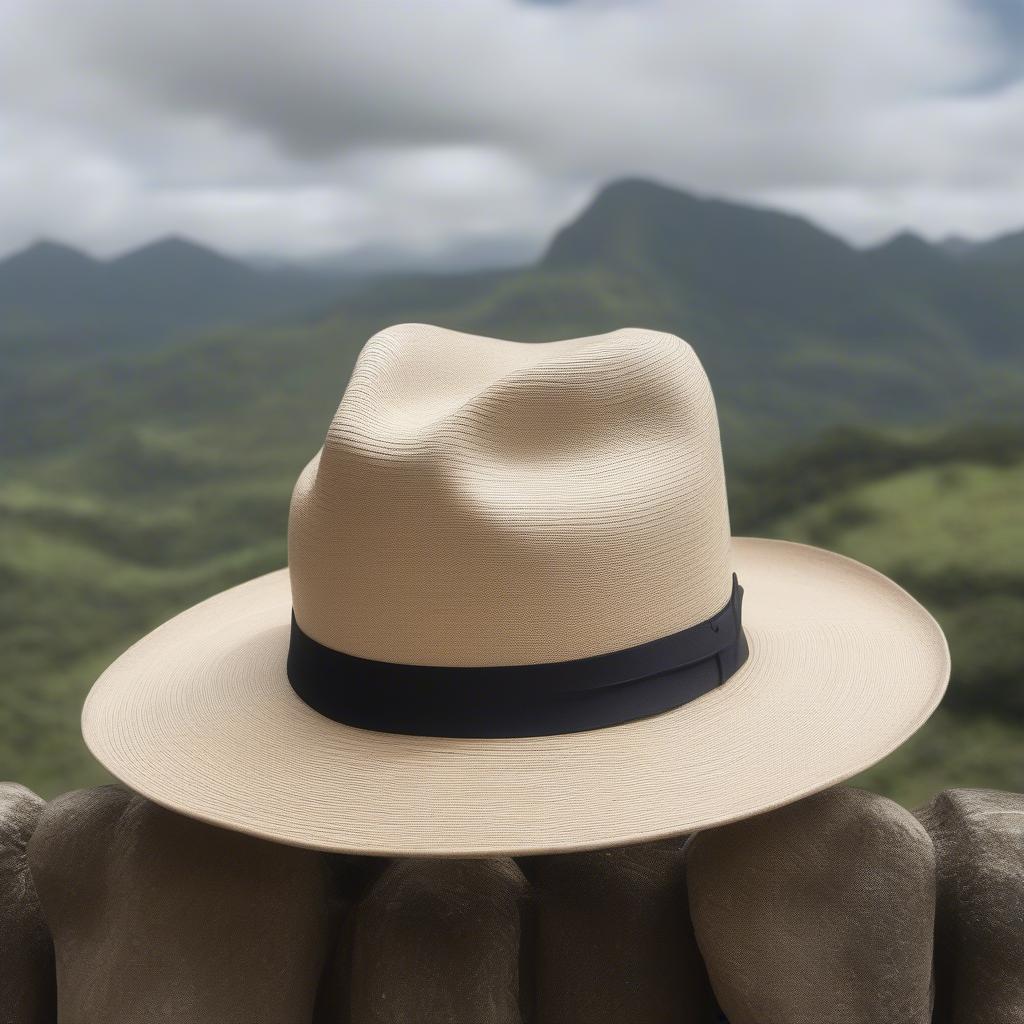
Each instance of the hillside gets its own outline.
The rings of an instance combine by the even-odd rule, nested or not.
[[[362,343],[378,328],[400,321],[430,321],[483,334],[539,341],[642,324],[691,339],[710,373],[722,421],[737,532],[794,537],[837,547],[891,572],[936,608],[960,653],[952,709],[910,755],[918,759],[884,783],[893,791],[941,768],[956,740],[968,759],[949,763],[956,782],[985,781],[980,763],[997,770],[973,737],[1003,737],[1014,758],[991,783],[1022,790],[1019,682],[1024,653],[1005,638],[1024,634],[1024,571],[1004,552],[1024,550],[1019,522],[1024,311],[1013,261],[979,254],[986,246],[934,246],[910,235],[861,251],[793,215],[697,197],[642,181],[611,184],[556,237],[536,265],[514,270],[446,275],[406,275],[362,283],[355,292],[338,283],[297,312],[268,314],[269,275],[179,240],[166,241],[107,264],[49,243],[0,264],[0,314],[12,293],[51,302],[65,326],[22,328],[2,313],[0,325],[0,640],[7,656],[0,720],[12,746],[0,749],[0,767],[49,793],[88,780],[93,770],[77,739],[77,707],[92,678],[122,647],[170,613],[224,586],[282,564],[287,499],[296,473],[319,444]],[[121,334],[100,326],[112,305],[134,327]],[[105,295],[107,313],[88,312],[96,296]],[[967,430],[965,424],[985,421],[1011,427]]]
[[[879,436],[848,431],[763,467],[742,481],[733,500],[735,531],[790,539],[834,549],[879,569],[911,591],[937,618],[949,639],[954,674],[942,709],[908,744],[866,774],[865,783],[913,806],[929,792],[952,784],[1024,790],[1024,494],[1024,432],[1016,431],[967,431],[910,444]],[[786,486],[795,476],[807,482],[803,488]]]
[[[39,342],[69,359],[128,347],[136,351],[190,331],[296,315],[325,304],[340,291],[339,275],[288,268],[257,268],[186,239],[168,236],[109,260],[99,260],[69,246],[45,240],[0,260],[0,351],[17,349],[20,343]]]
[[[360,346],[373,331],[395,321],[434,321],[472,332],[530,340],[599,332],[630,324],[665,329],[694,341],[716,387],[727,446],[736,458],[756,458],[758,450],[813,436],[831,425],[858,423],[911,427],[1020,415],[1024,393],[1024,294],[1007,265],[959,258],[920,240],[861,251],[792,215],[696,197],[646,182],[624,181],[605,188],[579,217],[559,232],[538,264],[519,270],[443,276],[409,275],[370,282],[328,304],[320,294],[304,316],[261,327],[211,329],[215,306],[246,307],[252,317],[278,295],[256,271],[179,242],[165,242],[100,268],[121,281],[122,304],[128,319],[149,316],[159,334],[167,306],[204,320],[207,336],[154,349],[148,333],[82,370],[38,340],[7,360],[16,370],[0,388],[11,426],[0,443],[5,450],[98,442],[114,424],[118,434],[145,423],[147,434],[210,442],[209,426],[223,422],[259,441],[272,412],[291,435],[312,444],[339,395]],[[48,405],[62,408],[65,429],[39,412]],[[42,351],[47,358],[32,359],[23,350]],[[246,305],[254,287],[261,300]]]
[[[0,261],[0,308],[5,320],[18,317],[18,311],[41,310],[58,305],[71,309],[91,312],[89,296],[97,286],[103,263],[67,245],[47,240],[42,240]]]
[[[1024,268],[1024,230],[1019,230],[1001,235],[980,245],[973,246],[966,251],[965,255],[973,262],[1012,266],[1019,270]]]
[[[841,434],[730,481],[735,532],[782,537],[831,547],[880,568],[911,589],[939,617],[949,637],[956,667],[946,708],[910,745],[871,773],[873,784],[908,801],[944,785],[991,785],[1024,791],[1024,700],[1020,684],[1024,655],[1024,561],[1019,512],[1024,495],[1024,433],[964,433],[923,442],[903,442],[871,434]],[[16,776],[41,792],[53,793],[102,778],[77,735],[81,700],[95,676],[132,641],[173,613],[223,588],[284,564],[287,505],[292,479],[284,475],[259,479],[234,477],[192,485],[170,501],[166,490],[132,502],[13,481],[0,482],[0,581],[0,644],[5,652],[6,683],[0,715],[0,776]],[[821,466],[824,496],[791,493],[785,482],[795,467]]]

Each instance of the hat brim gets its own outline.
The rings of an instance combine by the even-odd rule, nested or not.
[[[816,548],[781,541],[735,538],[734,567],[745,590],[743,619],[750,650],[748,660],[724,685],[684,706],[649,718],[571,735],[504,739],[460,739],[406,736],[364,730],[333,722],[310,709],[293,693],[285,673],[291,605],[288,571],[274,572],[221,593],[166,622],[127,651],[96,682],[83,709],[83,733],[90,750],[115,777],[160,805],[207,822],[279,842],[329,851],[392,856],[470,856],[562,852],[645,841],[719,825],[772,809],[847,779],[885,757],[922,725],[940,701],[949,677],[949,655],[943,632],[924,608],[888,578],[848,558]]]

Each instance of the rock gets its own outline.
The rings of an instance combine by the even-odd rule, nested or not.
[[[940,794],[917,814],[935,843],[938,884],[936,931],[936,991],[935,1024],[1020,1024],[1024,1019],[1024,795],[986,790],[951,790]]]
[[[5,1024],[56,1024],[56,996],[54,958],[50,936],[42,916],[36,890],[28,868],[26,850],[45,803],[28,789],[15,783],[0,783],[0,1020]]]
[[[535,1021],[540,1024],[661,1024],[668,1021],[701,1022],[713,1019],[714,1001],[689,920],[682,838],[670,841],[577,854],[524,858],[520,863],[535,887],[534,956]]]
[[[437,1022],[447,1024],[519,1024],[519,978],[520,904],[527,892],[526,880],[512,860],[463,860],[419,859],[393,861],[359,904],[355,912],[352,947],[350,1024],[419,1024]]]
[[[61,1024],[188,1022],[192,1024],[308,1024],[327,947],[327,871],[321,855],[233,833],[171,813],[119,787],[109,786],[69,793],[46,805],[29,846],[29,862],[55,946]]]
[[[349,1021],[350,998],[350,981],[355,908],[390,862],[387,858],[338,854],[325,854],[330,876],[330,892],[328,902],[329,935],[327,963],[318,994],[313,1024],[335,1024]]]
[[[935,888],[934,849],[927,833],[913,815],[884,797],[840,786],[770,813],[698,834],[686,851],[689,897],[695,930],[719,1003],[732,1024],[928,1024],[930,1020]]]

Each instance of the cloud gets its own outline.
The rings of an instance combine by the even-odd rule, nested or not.
[[[182,231],[230,249],[300,254],[372,246],[436,249],[497,239],[537,245],[601,183],[619,175],[647,175],[705,192],[776,203],[808,214],[861,241],[909,225],[930,234],[984,234],[1024,224],[1024,30],[1008,0],[869,0],[848,6],[811,0],[686,0],[531,0],[295,0],[289,5],[213,0],[152,4],[128,0],[8,0],[0,14],[0,85],[8,99],[0,116],[1,250],[47,232],[107,252],[165,231]]]

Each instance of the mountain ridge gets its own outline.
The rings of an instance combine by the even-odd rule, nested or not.
[[[169,234],[103,260],[63,243],[42,239],[0,260],[0,348],[11,348],[27,337],[72,358],[94,354],[97,344],[114,351],[127,347],[150,348],[181,334],[283,316],[296,316],[329,301],[339,290],[333,276],[323,273],[297,273],[291,268],[260,268],[185,237]]]
[[[902,428],[1010,416],[1024,404],[1024,298],[1011,269],[945,255],[923,239],[900,235],[875,250],[859,250],[796,215],[686,193],[640,179],[624,179],[603,188],[577,217],[558,231],[539,261],[526,267],[455,274],[409,274],[368,280],[346,290],[334,281],[296,282],[278,270],[245,272],[237,288],[230,263],[227,284],[208,287],[223,268],[216,253],[199,252],[217,271],[168,288],[166,274],[138,282],[118,303],[118,312],[134,329],[120,346],[109,341],[109,331],[83,341],[88,319],[69,325],[73,344],[0,343],[0,356],[14,367],[0,391],[13,427],[0,442],[0,453],[64,444],[124,444],[126,423],[146,434],[191,438],[208,452],[217,449],[216,424],[237,440],[261,438],[276,451],[317,438],[367,337],[394,322],[432,322],[477,334],[537,341],[609,331],[627,324],[674,332],[695,345],[716,389],[725,440],[735,458],[846,422]],[[197,255],[182,239],[143,248],[135,267]],[[51,423],[41,431],[36,410],[48,402],[66,410],[67,426]],[[87,372],[76,362],[80,350],[94,355]]]
[[[134,640],[186,606],[285,563],[288,502],[296,476],[320,446],[361,347],[374,332],[396,322],[430,322],[470,333],[538,342],[639,326],[672,332],[693,344],[711,379],[720,423],[734,532],[791,539],[837,550],[889,574],[935,613],[949,637],[956,677],[946,706],[882,773],[912,807],[920,798],[907,780],[927,774],[937,789],[952,785],[1023,786],[1024,704],[1020,695],[1024,577],[1019,511],[1024,488],[1024,308],[1015,264],[941,252],[924,239],[899,235],[873,250],[858,250],[793,217],[635,183],[611,189],[552,239],[553,256],[519,268],[446,274],[409,273],[291,296],[293,308],[270,310],[242,284],[204,289],[203,275],[234,282],[234,271],[182,244],[163,244],[128,263],[140,279],[114,296],[115,308],[90,308],[85,296],[58,327],[8,325],[0,341],[0,580],[0,637],[6,652],[0,759],[46,795],[102,779],[80,741],[80,703],[96,675]],[[45,245],[20,263],[42,262],[82,270],[76,255]],[[43,283],[39,301],[53,303],[52,281]],[[262,289],[278,278],[256,275]]]
[[[6,270],[13,266],[32,264],[55,259],[89,265],[97,265],[104,262],[81,249],[56,239],[41,237],[31,243],[0,258],[0,269]]]
[[[721,198],[642,177],[628,176],[613,180],[599,188],[578,217],[554,231],[551,240],[541,247],[537,262],[546,262],[561,235],[610,199],[624,193],[658,193],[699,205],[757,215],[809,228],[854,252],[877,252],[905,238],[915,239],[939,255],[996,261],[1010,257],[1024,257],[1024,228],[1012,229],[980,240],[953,233],[932,242],[910,227],[900,228],[876,243],[858,246],[816,223],[811,217],[753,202]],[[395,246],[373,245],[305,258],[275,256],[269,252],[250,257],[228,252],[219,247],[173,231],[152,238],[106,257],[97,257],[85,249],[58,238],[43,236],[0,256],[0,275],[8,264],[15,263],[36,250],[59,250],[100,266],[126,262],[150,250],[174,247],[216,256],[226,262],[255,269],[286,266],[296,271],[313,270],[328,273],[341,269],[350,274],[364,271],[356,254],[364,250],[370,254],[366,271],[375,274],[423,272],[427,261],[421,253],[411,254]],[[484,269],[531,265],[534,261],[523,256],[518,263],[510,263],[510,253],[524,252],[530,247],[519,241],[504,248],[497,239],[488,239],[474,249],[490,257],[497,250],[497,263],[482,263]],[[461,273],[468,269],[446,249],[440,264],[443,272]]]

